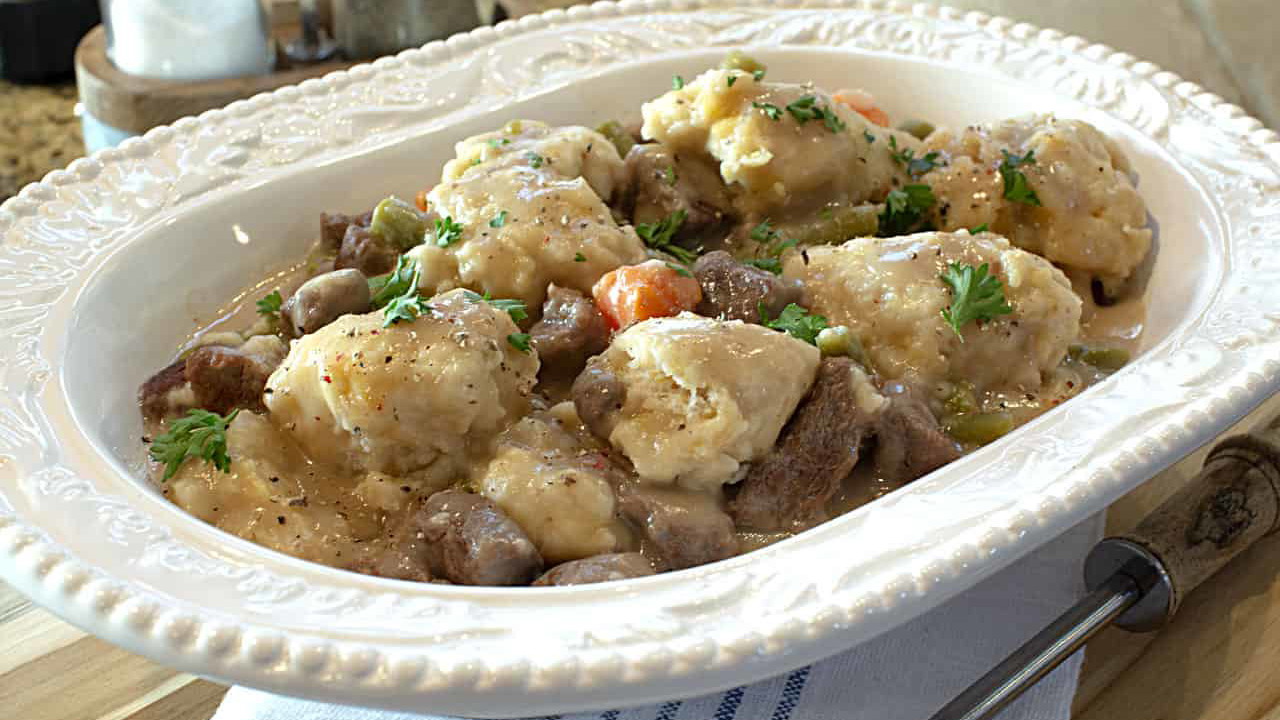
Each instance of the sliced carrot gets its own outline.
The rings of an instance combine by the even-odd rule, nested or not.
[[[680,266],[654,259],[638,265],[620,267],[602,276],[592,289],[596,305],[612,328],[620,329],[649,318],[674,316],[685,310],[692,310],[700,301],[702,297],[699,283]]]
[[[889,127],[890,119],[887,113],[878,107],[872,95],[862,90],[846,90],[837,91],[833,96],[833,100],[849,107],[865,117],[868,121],[883,127]]]
[[[427,197],[430,189],[425,189],[418,192],[415,196],[415,204],[419,210],[426,212],[429,208]]]

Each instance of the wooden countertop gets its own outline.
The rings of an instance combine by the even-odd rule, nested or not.
[[[1189,596],[1174,624],[1155,635],[1135,635],[1112,629],[1090,643],[1076,701],[1076,720],[1280,720],[1280,549],[1279,534],[1250,549],[1205,586]],[[0,585],[0,708],[2,717],[26,720],[205,720],[213,715],[225,687],[164,668],[88,635],[35,607],[11,589]],[[1125,497],[1109,510],[1109,531],[1128,529],[1197,471],[1203,458],[1203,449]],[[1240,426],[1247,427],[1280,411],[1279,397]]]

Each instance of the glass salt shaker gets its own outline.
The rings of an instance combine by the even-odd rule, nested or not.
[[[180,80],[205,80],[266,74],[272,71],[276,61],[266,0],[99,0],[108,39],[108,58],[123,72],[141,77]]]

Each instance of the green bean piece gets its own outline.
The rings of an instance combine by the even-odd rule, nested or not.
[[[1014,421],[1012,415],[1006,411],[986,413],[971,413],[950,417],[944,424],[944,428],[950,436],[961,443],[983,445],[994,441],[1014,429]]]
[[[596,130],[613,144],[621,157],[625,157],[635,144],[635,142],[631,135],[624,129],[620,122],[614,120],[610,120],[598,126]]]
[[[1083,351],[1079,356],[1079,360],[1100,370],[1110,372],[1116,371],[1127,365],[1131,358],[1130,353],[1122,348],[1090,348]]]
[[[423,243],[426,227],[426,220],[416,207],[393,196],[383,200],[375,208],[369,230],[404,251]]]
[[[973,385],[965,380],[955,383],[950,394],[943,402],[946,412],[951,415],[961,415],[975,412],[978,408],[975,389]]]
[[[860,362],[864,361],[864,352],[859,339],[847,326],[841,325],[824,328],[819,332],[816,338],[816,344],[822,356],[826,357],[843,356],[849,357]]]
[[[732,50],[721,63],[721,68],[727,70],[738,70],[750,73],[761,72],[767,72],[767,66],[739,50]]]
[[[852,238],[876,235],[878,228],[878,219],[883,207],[878,205],[867,204],[852,206],[841,206],[827,209],[809,221],[777,226],[777,236],[785,238],[794,238],[802,245],[832,244],[840,243]]]
[[[934,125],[927,121],[919,119],[907,119],[898,124],[897,129],[908,133],[920,140],[924,140],[929,135],[936,129]]]

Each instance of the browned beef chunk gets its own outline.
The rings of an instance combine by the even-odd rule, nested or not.
[[[725,251],[714,251],[701,256],[693,266],[693,273],[701,285],[703,298],[695,310],[700,315],[754,323],[760,323],[759,307],[763,304],[770,318],[777,317],[788,304],[800,302],[801,292],[798,283],[787,281],[767,271],[740,263]]]
[[[827,519],[827,505],[858,461],[860,444],[874,429],[876,419],[858,406],[852,374],[853,361],[843,357],[822,359],[814,384],[784,428],[776,445],[764,459],[752,465],[740,485],[740,491],[730,504],[730,512],[738,528],[762,531],[803,530]]]
[[[638,528],[645,544],[665,569],[674,570],[696,566],[732,557],[738,553],[739,547],[732,520],[721,508],[716,499],[704,494],[675,488],[643,486],[628,481],[617,488],[618,509],[621,515]]]
[[[541,319],[530,328],[531,345],[537,351],[543,371],[559,377],[572,377],[581,371],[587,358],[603,351],[609,342],[609,328],[593,301],[576,290],[553,285],[549,287],[547,299],[543,305]]]
[[[409,525],[417,539],[416,550],[424,556],[432,576],[445,578],[457,584],[498,586],[527,585],[543,571],[543,561],[537,549],[522,529],[493,503],[482,496],[455,490],[447,490],[433,494],[413,516]]]
[[[894,382],[884,385],[882,392],[889,401],[888,406],[881,412],[877,429],[877,446],[874,459],[877,471],[884,478],[900,482],[911,481],[960,457],[961,451],[957,443],[944,433],[926,403],[913,391],[901,383]]]
[[[685,220],[676,235],[676,240],[690,240],[725,232],[729,223],[732,205],[728,191],[715,166],[700,160],[678,156],[662,145],[647,144],[634,146],[626,156],[627,189],[623,194],[623,211],[636,223],[654,223],[678,211],[685,212]]]
[[[348,227],[352,225],[366,227],[371,223],[372,211],[357,215],[349,215],[338,213],[332,213],[322,212],[320,222],[321,230],[320,237],[322,245],[327,249],[336,250],[340,247],[346,234]]]
[[[642,554],[633,552],[604,554],[567,562],[558,565],[545,573],[534,582],[534,586],[559,586],[598,583],[654,575],[654,570],[650,563]]]
[[[367,575],[418,582],[429,582],[433,580],[429,570],[424,562],[405,553],[392,550],[374,558],[364,558],[354,563],[347,568],[352,571]]]
[[[189,407],[175,401],[171,396],[172,392],[181,388],[186,384],[186,360],[180,358],[153,375],[139,387],[138,399],[144,419],[155,420],[185,412]]]
[[[617,414],[624,405],[626,398],[626,387],[614,374],[593,358],[587,362],[586,367],[573,383],[571,393],[577,414],[584,424],[593,434],[602,439],[608,439],[617,420]]]
[[[342,241],[334,265],[335,269],[351,268],[359,271],[368,277],[385,274],[393,270],[400,253],[394,244],[371,232],[367,226],[358,226],[353,224],[348,227]]]
[[[359,270],[348,268],[325,273],[312,278],[299,287],[281,307],[281,316],[290,334],[300,336],[316,331],[343,315],[368,312],[372,306],[368,281]]]
[[[236,408],[243,408],[257,412],[264,412],[263,393],[268,377],[283,356],[267,357],[235,348],[211,345],[198,348],[187,357],[185,364],[185,375],[191,385],[195,398],[196,406],[219,414],[225,414]]]

